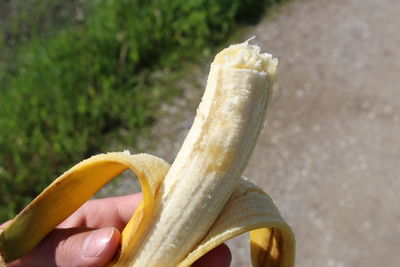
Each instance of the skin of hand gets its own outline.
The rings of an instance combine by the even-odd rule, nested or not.
[[[134,194],[125,196],[91,200],[87,202],[49,234],[32,252],[20,259],[11,263],[7,267],[22,267],[85,266],[91,267],[98,266],[103,266],[109,262],[118,249],[121,236],[121,232],[129,220],[142,199],[141,194]],[[231,254],[229,249],[224,243],[205,255],[191,266],[196,267],[229,267],[231,260]],[[0,228],[4,228],[7,223],[4,223]]]

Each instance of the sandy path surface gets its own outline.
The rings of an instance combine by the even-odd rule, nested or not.
[[[245,174],[269,192],[284,216],[293,227],[297,238],[297,266],[372,266],[399,266],[400,262],[400,52],[400,0],[343,0],[329,1],[314,0],[310,1],[296,1],[288,5],[276,19],[262,21],[251,33],[257,36],[257,43],[280,58],[278,89],[268,117],[268,123]],[[233,266],[248,266],[238,258]]]
[[[268,117],[268,122],[245,174],[270,194],[280,209],[283,216],[294,229],[297,240],[297,266],[304,267],[330,266],[339,267],[399,266],[400,260],[400,113],[400,0],[299,0],[288,3],[276,18],[262,20],[247,36],[257,35],[255,43],[278,57],[280,62],[276,93]],[[169,111],[177,122],[161,120],[155,131],[161,135],[166,131],[175,141],[166,139],[156,146],[154,153],[171,161],[190,126],[201,92],[188,93],[189,100],[178,101]],[[249,266],[247,242],[240,238],[229,243],[233,250],[234,256],[233,266]],[[122,186],[126,190],[130,191],[129,186]],[[181,112],[189,107],[190,112]]]

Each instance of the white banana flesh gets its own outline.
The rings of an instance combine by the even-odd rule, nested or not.
[[[237,185],[255,144],[258,136],[263,125],[266,108],[271,92],[271,84],[268,76],[274,74],[273,64],[276,69],[276,60],[270,54],[260,54],[258,47],[244,43],[229,47],[218,54],[212,64],[205,92],[193,124],[177,156],[166,177],[162,187],[162,198],[155,215],[153,223],[145,239],[139,248],[133,261],[133,266],[176,266],[205,235],[221,211],[223,207]]]

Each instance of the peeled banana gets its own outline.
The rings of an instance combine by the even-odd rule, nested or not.
[[[122,232],[121,249],[109,266],[146,266],[150,267],[189,266],[206,253],[223,242],[239,234],[250,231],[251,255],[253,266],[294,266],[294,236],[292,230],[284,221],[270,198],[259,188],[241,176],[253,149],[264,122],[265,113],[272,93],[272,84],[276,73],[277,59],[266,53],[260,53],[259,46],[251,45],[247,41],[229,47],[217,54],[211,66],[206,89],[192,126],[176,158],[171,166],[162,159],[146,154],[131,155],[127,152],[115,152],[97,155],[79,163],[59,177],[23,210],[0,234],[0,256],[3,263],[9,263],[27,254],[53,229],[69,216],[111,179],[129,168],[137,175],[143,191],[143,201]],[[80,193],[74,194],[78,188]]]

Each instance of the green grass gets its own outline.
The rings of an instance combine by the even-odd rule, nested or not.
[[[57,176],[77,162],[94,154],[107,151],[111,148],[118,149],[135,145],[136,137],[144,134],[157,115],[157,109],[162,101],[166,101],[179,93],[179,89],[168,86],[182,71],[182,62],[199,58],[210,54],[217,45],[225,41],[240,23],[255,23],[265,7],[277,1],[235,0],[231,1],[191,0],[125,0],[67,1],[45,0],[26,1],[18,0],[1,3],[0,46],[0,221],[10,219]],[[154,73],[169,73],[155,76]]]

